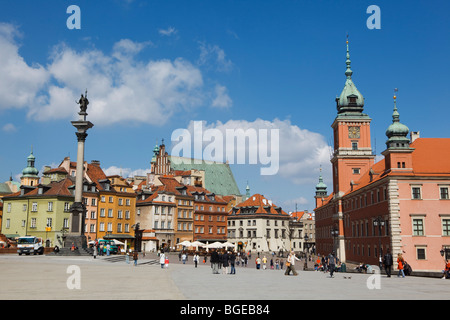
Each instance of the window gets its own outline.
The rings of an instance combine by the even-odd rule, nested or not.
[[[353,168],[352,171],[353,169],[353,174],[360,174],[360,168]]]
[[[31,218],[31,223],[30,228],[36,228],[36,218]]]
[[[424,229],[423,218],[413,218],[412,222],[413,230],[413,236],[423,236],[424,234]]]
[[[113,217],[113,210],[112,209],[108,209],[108,217],[111,218]],[[111,231],[113,230],[109,230],[107,231]]]
[[[352,142],[352,150],[358,150],[358,142]]]
[[[53,211],[53,202],[48,202],[48,210],[46,211]]]
[[[446,217],[448,218],[442,219],[442,229],[443,231],[442,235],[445,236],[450,236],[450,217]]]
[[[447,187],[440,187],[440,199],[447,199],[445,200],[449,199],[449,188]]]
[[[426,260],[426,247],[418,247],[420,246],[416,247],[417,260]]]
[[[108,232],[112,232],[113,231],[112,227],[112,223],[110,221],[107,226],[107,230]]]
[[[421,188],[419,187],[412,187],[412,199],[421,199]]]

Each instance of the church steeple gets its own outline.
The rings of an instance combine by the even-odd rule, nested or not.
[[[364,99],[362,95],[358,90],[353,82],[348,38],[347,36],[346,47],[346,69],[345,74],[346,78],[344,88],[336,101],[338,113],[332,125],[334,136],[334,149],[333,156],[331,160],[333,167],[333,191],[335,195],[340,196],[344,194],[351,187],[350,183],[359,179],[362,173],[369,169],[373,165],[375,156],[372,152],[370,134],[370,124],[371,120],[369,116],[363,113]]]
[[[397,108],[396,101],[396,94],[394,94],[394,108],[392,116],[392,124],[387,128],[386,133],[388,139],[386,142],[387,149],[381,153],[385,156],[386,170],[397,171],[405,171],[412,170],[412,153],[414,148],[410,147],[410,141],[407,136],[409,132],[408,127],[400,122],[400,115]]]
[[[362,95],[358,90],[353,82],[352,78],[353,72],[351,69],[351,62],[350,57],[348,36],[347,35],[346,47],[347,45],[346,62],[346,69],[345,73],[346,77],[346,81],[343,89],[338,99],[337,97],[336,99],[338,114],[346,115],[361,114],[363,110],[364,104],[364,99]]]
[[[400,116],[396,104],[396,95],[394,95],[394,108],[392,116],[392,124],[388,127],[386,131],[386,135],[388,138],[386,144],[388,148],[408,148],[410,140],[407,136],[409,132],[409,128],[405,125],[400,122]]]
[[[321,167],[320,169],[319,182],[316,186],[315,198],[316,200],[316,207],[317,207],[321,204],[321,200],[322,200],[327,197],[327,185],[323,182],[323,178],[321,173],[322,169]]]
[[[34,186],[38,185],[39,183],[39,175],[38,177],[39,172],[35,167],[35,156],[33,155],[33,151],[31,147],[31,152],[29,156],[27,158],[27,167],[23,169],[21,179],[21,185]]]

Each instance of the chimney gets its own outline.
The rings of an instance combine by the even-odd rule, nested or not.
[[[410,137],[411,143],[415,141],[418,138],[420,138],[420,131],[411,131],[410,133]]]

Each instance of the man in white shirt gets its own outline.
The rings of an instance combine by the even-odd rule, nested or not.
[[[300,260],[295,255],[293,251],[292,250],[287,259],[285,275],[289,275],[292,270],[293,275],[295,276],[299,275],[298,274],[295,269],[295,260]]]

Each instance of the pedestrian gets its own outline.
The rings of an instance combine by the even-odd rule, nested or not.
[[[222,273],[224,274],[228,274],[229,261],[228,252],[227,254],[226,250],[222,256],[222,263],[223,269]]]
[[[443,275],[442,279],[450,279],[450,263],[448,259],[446,259],[444,271],[443,269]]]
[[[387,249],[387,251],[385,255],[384,256],[383,262],[385,269],[387,277],[391,277],[391,271],[393,263],[393,258],[390,252],[390,249]]]
[[[283,270],[284,264],[284,260],[282,259],[280,259],[280,269]]]
[[[245,267],[247,267],[248,263],[248,258],[246,255],[244,258]]]
[[[169,258],[167,254],[165,257],[165,262],[164,267],[167,268],[169,267]]]
[[[97,249],[97,244],[98,243],[94,244],[93,249],[93,255],[94,259],[96,259],[98,248]]]
[[[293,251],[292,251],[287,258],[285,275],[290,275],[291,270],[294,276],[297,276],[298,274],[295,269],[295,260],[300,260],[295,255]]]
[[[258,256],[255,260],[256,265],[256,269],[260,270],[258,269],[260,269],[261,260]]]
[[[197,266],[199,259],[199,254],[198,256],[197,251],[194,255],[193,259],[195,267],[196,269],[197,267]]]
[[[403,255],[399,253],[398,256],[397,260],[398,266],[398,271],[399,269],[398,276],[398,277],[402,276],[404,278],[405,276],[403,268],[404,270],[404,260],[402,256]]]
[[[218,270],[219,262],[219,256],[218,252],[214,249],[212,249],[211,257],[210,262],[211,260],[212,273],[215,274],[219,274]]]
[[[162,251],[160,254],[160,264],[162,269],[164,268],[165,264],[165,255]]]
[[[106,250],[107,256],[110,256],[110,251],[111,247],[109,243],[106,245]]]
[[[181,255],[182,261],[182,263],[185,264],[186,262],[186,253],[183,252],[182,257]]]
[[[276,270],[279,270],[280,264],[280,262],[278,258],[277,258],[275,262]]]
[[[136,250],[134,250],[133,254],[134,266],[137,266],[138,256],[138,251]]]
[[[335,271],[336,265],[336,256],[335,258],[334,252],[331,252],[328,257],[328,262],[330,273],[330,278],[332,278]]]
[[[229,258],[230,265],[231,269],[230,274],[236,274],[235,270],[236,270],[235,268],[235,264],[236,256],[233,251],[232,253],[231,251]]]
[[[263,266],[263,270],[266,270],[266,266],[267,260],[266,256],[264,255],[262,260]]]

